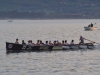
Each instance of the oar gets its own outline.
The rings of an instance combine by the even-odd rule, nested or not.
[[[89,41],[93,43],[99,44],[100,46],[100,44],[95,42],[88,39],[85,39],[84,37],[84,39]]]

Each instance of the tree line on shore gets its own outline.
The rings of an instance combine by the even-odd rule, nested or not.
[[[80,18],[85,19],[99,19],[100,18],[100,14],[88,13],[52,13],[38,12],[29,12],[27,11],[23,12],[19,12],[14,10],[14,11],[5,12],[3,11],[0,12],[0,19],[82,19]]]

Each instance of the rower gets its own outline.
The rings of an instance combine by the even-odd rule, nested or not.
[[[52,46],[54,44],[50,41],[49,40],[49,45]]]
[[[40,40],[37,40],[37,41],[36,45],[40,45]]]
[[[57,42],[56,39],[53,43],[54,46],[57,46]]]
[[[65,43],[63,39],[62,41],[62,45],[66,44]]]
[[[44,44],[41,39],[40,41],[40,46],[43,46]]]
[[[18,39],[16,39],[15,43],[18,44],[19,44]]]
[[[45,45],[48,46],[49,46],[49,45],[48,41],[45,41]]]
[[[65,40],[65,45],[69,45],[67,42],[67,40]]]
[[[27,45],[30,47],[32,46],[32,44],[30,40],[29,40]]]
[[[22,44],[25,45],[27,44],[23,41],[25,40],[22,40]]]
[[[70,44],[72,46],[76,45],[74,44],[74,40],[72,40]]]
[[[35,45],[32,41],[31,39],[30,41],[31,45],[34,46]]]

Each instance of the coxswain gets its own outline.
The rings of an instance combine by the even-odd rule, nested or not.
[[[84,41],[85,37],[84,39],[81,35],[80,37],[79,41],[80,40],[79,44],[84,44]]]

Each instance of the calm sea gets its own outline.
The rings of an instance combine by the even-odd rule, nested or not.
[[[32,40],[35,44],[38,39],[43,41],[44,42],[47,40],[53,41],[56,40],[62,41],[63,40],[68,40],[69,44],[73,38],[74,41],[75,39],[75,43],[79,43],[79,39],[80,35],[84,36],[86,38],[95,42],[100,43],[100,19],[65,19],[63,20],[13,20],[13,22],[9,22],[6,20],[0,20],[0,75],[99,75],[100,73],[100,46],[99,46],[93,50],[88,50],[68,51],[61,51],[43,52],[34,52],[28,53],[30,52],[22,53],[16,53],[6,54],[6,46],[5,42],[15,42],[15,39],[18,38],[20,43],[23,39],[27,43],[28,40]],[[95,27],[98,27],[98,30],[92,31],[84,31],[84,26],[88,26],[91,23],[93,23]],[[91,42],[86,40],[85,40],[85,42]],[[98,45],[97,43],[96,45]]]

